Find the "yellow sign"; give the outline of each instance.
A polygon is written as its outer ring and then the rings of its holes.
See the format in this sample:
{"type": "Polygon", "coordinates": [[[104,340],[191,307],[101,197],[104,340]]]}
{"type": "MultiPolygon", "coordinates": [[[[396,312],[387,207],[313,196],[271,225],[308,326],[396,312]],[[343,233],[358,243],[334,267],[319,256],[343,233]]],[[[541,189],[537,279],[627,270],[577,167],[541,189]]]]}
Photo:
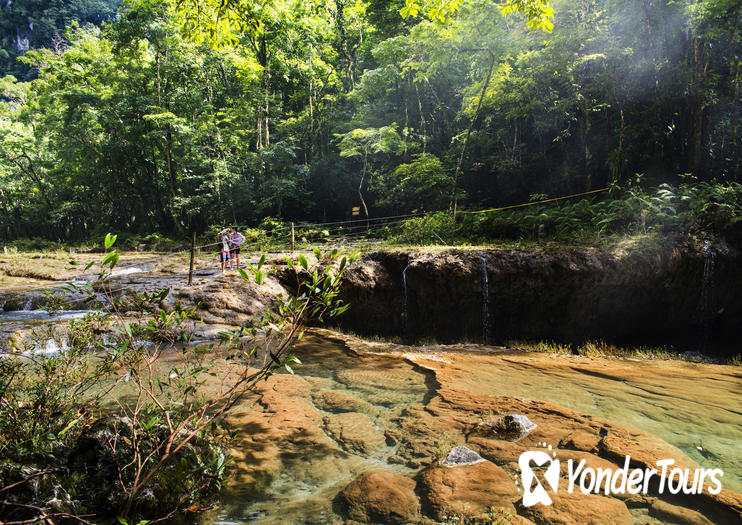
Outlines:
{"type": "Polygon", "coordinates": [[[360,214],[360,207],[352,207],[352,216],[359,216],[360,214]]]}

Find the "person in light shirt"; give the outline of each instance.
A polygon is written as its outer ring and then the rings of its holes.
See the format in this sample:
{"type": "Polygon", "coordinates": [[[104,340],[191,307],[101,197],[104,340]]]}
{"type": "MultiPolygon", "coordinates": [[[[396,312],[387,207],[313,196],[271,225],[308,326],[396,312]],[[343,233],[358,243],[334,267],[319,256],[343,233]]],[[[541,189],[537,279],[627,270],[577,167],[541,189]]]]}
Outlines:
{"type": "Polygon", "coordinates": [[[233,226],[230,237],[230,248],[229,250],[232,261],[236,261],[236,268],[240,268],[240,247],[245,241],[244,235],[237,231],[237,226],[233,226]]]}
{"type": "Polygon", "coordinates": [[[230,248],[230,232],[228,228],[225,228],[218,233],[217,238],[220,249],[221,272],[224,273],[228,264],[231,266],[230,248]]]}

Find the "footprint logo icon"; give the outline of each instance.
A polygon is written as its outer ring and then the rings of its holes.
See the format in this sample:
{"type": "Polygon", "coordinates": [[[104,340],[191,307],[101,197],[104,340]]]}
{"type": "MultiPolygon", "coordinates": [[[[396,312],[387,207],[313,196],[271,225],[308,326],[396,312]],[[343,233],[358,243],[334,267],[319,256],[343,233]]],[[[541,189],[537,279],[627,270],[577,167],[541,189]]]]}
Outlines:
{"type": "Polygon", "coordinates": [[[541,451],[528,451],[521,454],[519,458],[519,465],[521,473],[521,477],[524,493],[522,502],[525,507],[529,507],[539,503],[546,505],[552,504],[552,500],[543,484],[547,485],[555,494],[558,489],[560,467],[558,459],[554,459],[545,452],[541,451]],[[539,479],[533,470],[532,464],[539,467],[549,464],[546,470],[543,474],[543,480],[539,479]]]}

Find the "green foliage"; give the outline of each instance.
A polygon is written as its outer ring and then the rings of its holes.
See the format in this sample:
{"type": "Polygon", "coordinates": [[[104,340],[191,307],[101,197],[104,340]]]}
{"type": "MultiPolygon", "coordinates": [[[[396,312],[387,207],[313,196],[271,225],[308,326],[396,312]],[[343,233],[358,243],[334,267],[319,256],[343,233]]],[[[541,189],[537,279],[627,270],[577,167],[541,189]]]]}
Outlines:
{"type": "MultiPolygon", "coordinates": [[[[649,3],[641,9],[622,2],[438,0],[320,2],[316,0],[256,3],[239,0],[140,0],[122,5],[115,19],[98,27],[68,22],[111,19],[112,1],[55,2],[14,2],[0,29],[12,37],[33,20],[35,31],[50,48],[28,50],[21,61],[38,76],[32,83],[8,76],[0,80],[0,239],[97,240],[107,231],[119,232],[119,246],[180,247],[194,230],[203,237],[213,223],[258,226],[267,215],[285,222],[331,222],[352,219],[352,209],[360,204],[366,217],[441,210],[447,203],[440,193],[456,173],[459,205],[467,210],[528,201],[531,195],[563,195],[613,185],[625,188],[632,173],[644,172],[646,185],[677,184],[679,172],[693,174],[686,184],[740,182],[739,94],[740,3],[718,0],[649,3]],[[513,13],[525,23],[501,17],[513,13]]],[[[550,217],[546,208],[515,225],[490,225],[463,218],[480,235],[533,236],[532,226],[560,233],[594,229],[588,209],[562,207],[571,217],[550,217]]],[[[639,208],[669,227],[680,219],[667,212],[656,213],[640,194],[604,209],[605,231],[643,229],[639,208]]],[[[707,223],[718,231],[726,217],[734,221],[733,203],[705,210],[707,223]]],[[[318,227],[305,234],[306,242],[321,242],[325,229],[318,227]]],[[[272,233],[255,243],[276,245],[272,233]]]]}
{"type": "MultiPolygon", "coordinates": [[[[553,28],[554,9],[550,7],[550,0],[513,0],[501,3],[496,3],[498,10],[505,16],[517,12],[522,13],[526,18],[526,26],[532,30],[540,30],[550,33],[553,28]]],[[[433,20],[444,23],[457,13],[468,0],[439,0],[419,2],[418,0],[405,0],[405,6],[400,10],[400,14],[405,18],[417,16],[420,10],[424,10],[428,17],[433,20]]]]}
{"type": "Polygon", "coordinates": [[[454,221],[450,213],[446,212],[438,212],[432,214],[406,220],[399,227],[390,227],[387,231],[387,235],[393,238],[396,242],[414,244],[440,244],[442,241],[446,243],[452,243],[459,234],[460,229],[454,221]]]}
{"type": "Polygon", "coordinates": [[[42,47],[52,47],[62,46],[65,28],[73,22],[80,25],[93,24],[98,25],[114,17],[120,0],[26,0],[22,2],[3,2],[0,6],[0,77],[10,73],[18,78],[29,79],[33,76],[33,71],[16,60],[25,51],[42,47]]]}
{"type": "MultiPolygon", "coordinates": [[[[101,301],[107,309],[70,322],[62,331],[53,325],[36,330],[31,338],[16,344],[22,355],[0,358],[0,489],[12,504],[2,506],[2,520],[27,520],[50,515],[49,501],[70,496],[70,513],[95,514],[98,521],[118,516],[119,523],[146,523],[146,519],[167,519],[212,504],[231,460],[226,451],[235,433],[224,421],[224,415],[260,382],[282,368],[294,374],[293,367],[302,363],[290,352],[307,324],[341,315],[349,306],[337,300],[343,272],[358,255],[315,250],[315,265],[301,255],[298,269],[290,259],[286,263],[296,271],[297,293],[246,327],[222,334],[222,347],[190,344],[193,309],[162,308],[169,290],[120,295],[111,288],[110,276],[118,260],[115,235],[106,234],[98,281],[81,286],[69,284],[61,294],[87,292],[92,300],[101,301]],[[59,341],[56,353],[44,352],[50,341],[59,341]],[[162,359],[165,352],[181,352],[181,358],[162,359]],[[25,490],[31,480],[38,484],[36,491],[25,490]]],[[[240,269],[241,276],[260,285],[268,274],[265,254],[256,265],[249,265],[250,273],[240,269]]]]}
{"type": "Polygon", "coordinates": [[[448,193],[453,183],[452,178],[446,171],[439,159],[435,155],[428,153],[420,153],[408,164],[400,164],[392,173],[382,174],[372,187],[380,197],[376,204],[380,206],[386,206],[402,212],[418,212],[443,209],[448,204],[448,193]]]}
{"type": "Polygon", "coordinates": [[[496,211],[480,214],[460,214],[455,223],[447,213],[436,213],[410,219],[387,229],[385,235],[396,242],[417,244],[483,243],[493,239],[574,240],[594,239],[601,234],[643,234],[647,233],[676,234],[691,232],[732,237],[739,234],[742,217],[742,185],[735,183],[721,184],[703,183],[683,183],[677,186],[663,184],[651,191],[646,191],[637,186],[632,186],[608,199],[581,199],[570,202],[537,204],[517,209],[496,211]]]}

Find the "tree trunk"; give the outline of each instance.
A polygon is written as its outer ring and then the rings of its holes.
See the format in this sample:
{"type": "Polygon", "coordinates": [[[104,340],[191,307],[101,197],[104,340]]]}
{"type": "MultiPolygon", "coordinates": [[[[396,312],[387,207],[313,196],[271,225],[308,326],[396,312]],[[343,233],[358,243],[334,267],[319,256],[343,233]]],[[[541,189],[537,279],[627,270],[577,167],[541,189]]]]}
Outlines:
{"type": "Polygon", "coordinates": [[[425,116],[424,115],[422,103],[417,83],[413,80],[416,95],[418,104],[418,108],[420,115],[420,119],[421,127],[423,142],[423,147],[422,152],[425,153],[427,144],[427,133],[425,116]]]}
{"type": "Polygon", "coordinates": [[[583,127],[583,155],[585,179],[585,190],[588,191],[592,189],[593,179],[592,152],[590,148],[590,134],[592,125],[591,116],[591,100],[590,95],[587,90],[583,90],[582,97],[583,127]]]}
{"type": "Polygon", "coordinates": [[[170,212],[175,227],[181,234],[184,231],[180,220],[175,209],[174,203],[177,196],[177,179],[174,164],[172,157],[172,133],[170,129],[166,133],[166,143],[165,152],[168,174],[168,182],[170,195],[169,204],[168,204],[170,212]]]}
{"type": "Polygon", "coordinates": [[[490,81],[495,61],[495,57],[493,52],[488,48],[483,49],[463,50],[466,51],[486,51],[490,57],[490,62],[487,75],[479,97],[478,103],[468,129],[454,175],[454,180],[450,203],[454,220],[456,218],[458,198],[458,184],[463,161],[465,156],[472,130],[478,118],[479,112],[487,89],[490,81]]]}
{"type": "Polygon", "coordinates": [[[354,61],[348,44],[348,40],[345,26],[344,9],[345,5],[343,0],[335,0],[336,12],[336,23],[338,34],[340,38],[340,53],[346,61],[346,73],[349,84],[349,91],[351,91],[355,88],[354,61]]]}
{"type": "Polygon", "coordinates": [[[708,63],[708,58],[705,52],[705,42],[698,36],[694,36],[692,41],[694,70],[693,107],[692,157],[693,173],[699,177],[703,162],[703,137],[705,114],[704,92],[708,63]]]}
{"type": "Polygon", "coordinates": [[[367,221],[367,228],[369,225],[369,214],[367,206],[365,201],[363,197],[362,189],[365,178],[367,172],[367,168],[368,164],[367,162],[368,152],[365,152],[363,165],[362,174],[358,188],[358,192],[359,198],[365,214],[367,221]]]}
{"type": "Polygon", "coordinates": [[[270,80],[269,54],[265,35],[262,35],[257,50],[256,57],[259,64],[263,69],[262,74],[263,99],[259,106],[256,129],[257,133],[256,142],[256,150],[260,151],[262,149],[270,147],[269,118],[270,80]]]}
{"type": "MultiPolygon", "coordinates": [[[[310,117],[309,140],[309,161],[314,160],[313,159],[314,139],[314,91],[313,68],[313,49],[310,45],[309,66],[309,111],[310,117]]],[[[306,159],[305,163],[309,162],[306,159]]]]}
{"type": "MultiPolygon", "coordinates": [[[[732,174],[735,181],[739,181],[740,165],[739,136],[739,117],[740,95],[739,83],[740,69],[740,61],[737,55],[737,45],[732,45],[733,75],[734,81],[732,123],[733,146],[732,167],[732,174]]],[[[737,32],[736,30],[732,34],[736,36],[737,32]]]]}

